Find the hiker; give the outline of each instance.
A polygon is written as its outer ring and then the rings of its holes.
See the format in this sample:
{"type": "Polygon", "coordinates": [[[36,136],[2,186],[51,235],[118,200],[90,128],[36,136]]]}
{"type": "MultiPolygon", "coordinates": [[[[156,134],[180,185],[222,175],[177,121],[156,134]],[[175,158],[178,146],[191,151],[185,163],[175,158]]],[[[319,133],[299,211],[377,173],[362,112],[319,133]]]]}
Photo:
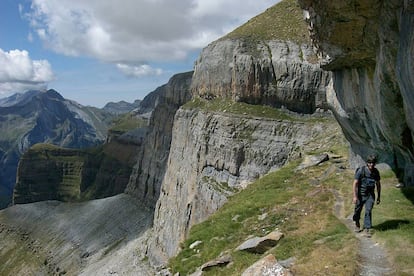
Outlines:
{"type": "Polygon", "coordinates": [[[371,226],[372,228],[372,209],[374,205],[375,199],[375,186],[377,189],[377,194],[378,196],[376,202],[378,205],[380,202],[381,189],[380,178],[380,173],[375,167],[377,160],[376,156],[370,155],[366,161],[366,165],[362,166],[356,170],[354,179],[353,184],[353,202],[355,205],[353,220],[355,223],[355,232],[361,232],[364,228],[367,237],[370,237],[372,234],[371,226]],[[360,228],[360,223],[361,211],[365,204],[365,212],[363,229],[360,228]]]}

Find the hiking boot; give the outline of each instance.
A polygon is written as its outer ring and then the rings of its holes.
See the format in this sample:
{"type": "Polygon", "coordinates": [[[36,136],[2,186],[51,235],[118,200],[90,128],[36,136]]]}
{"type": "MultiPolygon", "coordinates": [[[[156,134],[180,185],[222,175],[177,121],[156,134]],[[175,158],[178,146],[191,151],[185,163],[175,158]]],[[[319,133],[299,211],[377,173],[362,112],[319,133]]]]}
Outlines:
{"type": "Polygon", "coordinates": [[[356,220],[355,225],[354,231],[357,233],[361,232],[360,225],[361,224],[357,221],[356,220]]]}
{"type": "Polygon", "coordinates": [[[370,238],[372,235],[372,229],[368,228],[366,229],[365,230],[365,237],[366,237],[370,238]]]}

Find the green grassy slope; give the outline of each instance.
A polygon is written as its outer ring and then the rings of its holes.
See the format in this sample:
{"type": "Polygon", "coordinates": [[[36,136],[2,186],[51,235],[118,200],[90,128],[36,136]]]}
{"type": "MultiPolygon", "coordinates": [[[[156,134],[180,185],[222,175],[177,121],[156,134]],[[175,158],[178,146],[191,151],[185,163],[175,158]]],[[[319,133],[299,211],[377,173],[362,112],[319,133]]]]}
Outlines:
{"type": "Polygon", "coordinates": [[[251,19],[246,23],[220,39],[241,39],[239,38],[255,41],[262,40],[262,41],[278,39],[279,40],[290,41],[298,43],[306,43],[310,42],[307,25],[303,19],[303,13],[296,0],[285,0],[271,7],[261,14],[251,19]]]}

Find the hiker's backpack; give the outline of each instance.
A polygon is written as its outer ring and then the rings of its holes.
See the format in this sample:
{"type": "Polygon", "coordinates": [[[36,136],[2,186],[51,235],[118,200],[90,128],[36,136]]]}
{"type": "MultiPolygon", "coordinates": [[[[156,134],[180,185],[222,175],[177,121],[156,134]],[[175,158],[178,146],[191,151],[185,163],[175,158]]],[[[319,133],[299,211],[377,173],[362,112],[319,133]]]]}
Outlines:
{"type": "Polygon", "coordinates": [[[367,170],[367,166],[363,166],[359,168],[355,171],[361,170],[361,172],[359,184],[359,189],[360,193],[362,196],[366,196],[374,193],[376,182],[376,180],[371,177],[366,177],[368,176],[366,175],[371,176],[371,173],[366,171],[367,170]]]}

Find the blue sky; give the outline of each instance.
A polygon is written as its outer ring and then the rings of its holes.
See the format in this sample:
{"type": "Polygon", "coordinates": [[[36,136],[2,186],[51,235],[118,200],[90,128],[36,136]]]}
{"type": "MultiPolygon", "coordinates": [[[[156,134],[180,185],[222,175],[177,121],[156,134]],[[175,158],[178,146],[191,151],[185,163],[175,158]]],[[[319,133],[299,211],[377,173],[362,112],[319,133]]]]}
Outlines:
{"type": "Polygon", "coordinates": [[[0,98],[31,89],[54,88],[66,98],[77,101],[81,104],[101,107],[111,101],[132,101],[143,98],[157,87],[166,83],[170,77],[177,73],[190,71],[201,50],[211,42],[278,2],[274,0],[245,0],[242,5],[239,0],[184,0],[178,1],[162,0],[0,0],[0,98]]]}

